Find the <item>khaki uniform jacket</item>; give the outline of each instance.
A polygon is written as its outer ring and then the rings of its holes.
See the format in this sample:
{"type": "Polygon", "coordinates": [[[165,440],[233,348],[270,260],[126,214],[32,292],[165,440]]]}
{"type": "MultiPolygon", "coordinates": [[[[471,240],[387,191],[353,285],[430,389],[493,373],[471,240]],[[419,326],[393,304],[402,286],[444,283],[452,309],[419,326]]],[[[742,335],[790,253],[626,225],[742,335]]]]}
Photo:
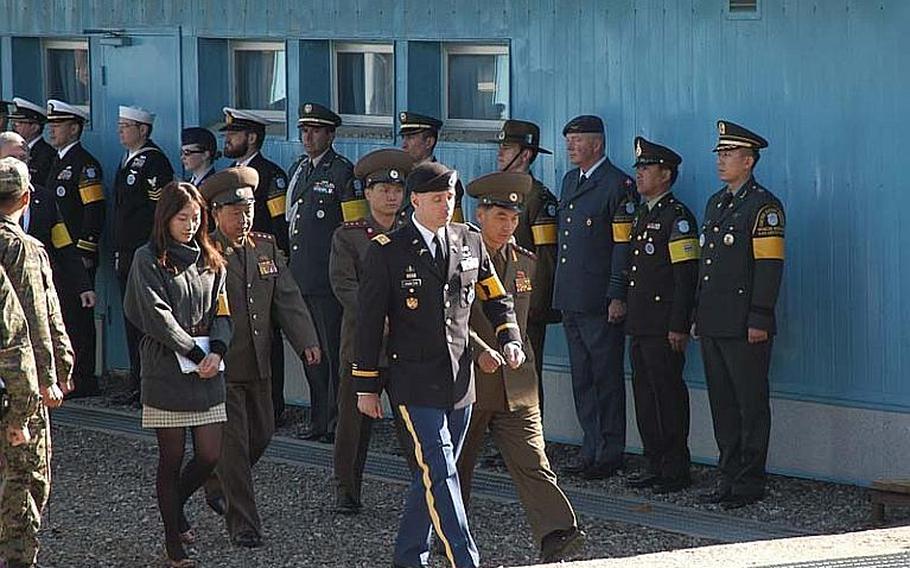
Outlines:
{"type": "Polygon", "coordinates": [[[74,361],[74,352],[65,328],[59,300],[54,284],[48,256],[42,244],[36,239],[25,234],[21,227],[10,217],[0,215],[0,264],[5,270],[15,290],[28,322],[28,331],[38,371],[38,383],[42,388],[67,381],[71,377],[74,361]]]}
{"type": "Polygon", "coordinates": [[[276,321],[298,356],[308,347],[319,346],[318,337],[310,314],[273,235],[251,231],[242,247],[236,247],[217,229],[214,234],[216,247],[220,249],[227,262],[226,289],[233,327],[233,334],[225,359],[226,381],[233,382],[269,381],[271,377],[271,347],[273,330],[276,321]]]}
{"type": "MultiPolygon", "coordinates": [[[[343,307],[341,334],[340,360],[346,363],[354,362],[357,322],[359,285],[362,275],[364,257],[372,238],[387,231],[372,218],[369,214],[366,218],[345,223],[334,232],[329,267],[330,280],[333,292],[343,307]]],[[[387,367],[386,348],[384,343],[380,353],[379,368],[387,367]]]]}
{"type": "MultiPolygon", "coordinates": [[[[504,412],[539,406],[538,383],[534,354],[527,336],[527,323],[535,285],[534,278],[537,257],[531,252],[513,243],[509,243],[502,249],[506,259],[495,259],[501,253],[490,251],[489,253],[496,267],[505,290],[513,298],[515,315],[521,334],[521,339],[527,359],[517,370],[504,365],[493,374],[486,374],[475,364],[476,384],[475,410],[504,412]]],[[[498,342],[494,327],[479,304],[475,303],[472,307],[470,320],[471,336],[475,359],[488,348],[497,350],[498,342]]]]}

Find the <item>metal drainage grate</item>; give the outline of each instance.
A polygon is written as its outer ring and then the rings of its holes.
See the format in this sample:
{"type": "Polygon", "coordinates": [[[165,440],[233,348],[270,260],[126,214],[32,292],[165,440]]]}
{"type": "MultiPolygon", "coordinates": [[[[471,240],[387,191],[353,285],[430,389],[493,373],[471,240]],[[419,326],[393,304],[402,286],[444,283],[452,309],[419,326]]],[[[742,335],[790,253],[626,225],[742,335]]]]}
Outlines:
{"type": "Polygon", "coordinates": [[[851,558],[811,561],[799,563],[767,565],[757,568],[905,568],[910,567],[910,553],[899,553],[879,556],[867,556],[851,558]]]}
{"type": "MultiPolygon", "coordinates": [[[[640,525],[669,532],[726,542],[740,542],[804,536],[811,533],[798,529],[664,503],[563,487],[564,491],[577,512],[606,520],[640,525]]],[[[55,420],[68,425],[98,431],[148,439],[154,438],[151,431],[142,429],[137,415],[126,412],[71,404],[54,411],[53,416],[55,420]]],[[[329,469],[333,469],[333,455],[331,446],[277,435],[273,440],[264,456],[273,461],[329,469]]],[[[411,482],[411,474],[405,460],[401,457],[373,452],[368,455],[364,475],[384,481],[406,484],[411,482]]],[[[477,469],[474,476],[472,495],[501,502],[518,502],[511,479],[507,476],[477,469]]]]}

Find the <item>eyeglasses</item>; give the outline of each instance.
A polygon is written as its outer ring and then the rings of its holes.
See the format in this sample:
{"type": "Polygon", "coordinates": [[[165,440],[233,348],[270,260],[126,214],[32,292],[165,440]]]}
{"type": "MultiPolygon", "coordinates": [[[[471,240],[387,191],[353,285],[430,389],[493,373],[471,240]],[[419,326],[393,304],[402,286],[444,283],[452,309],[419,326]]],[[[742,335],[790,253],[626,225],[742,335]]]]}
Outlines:
{"type": "Polygon", "coordinates": [[[191,150],[183,149],[185,150],[181,150],[181,155],[184,156],[189,156],[195,154],[199,154],[207,152],[209,150],[191,150]]]}

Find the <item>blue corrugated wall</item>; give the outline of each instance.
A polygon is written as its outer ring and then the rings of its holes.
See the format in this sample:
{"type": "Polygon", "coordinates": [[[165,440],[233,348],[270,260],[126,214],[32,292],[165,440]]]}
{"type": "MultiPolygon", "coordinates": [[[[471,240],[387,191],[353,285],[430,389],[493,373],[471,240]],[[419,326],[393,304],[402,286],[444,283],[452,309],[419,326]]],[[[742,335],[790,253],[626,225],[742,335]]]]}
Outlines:
{"type": "MultiPolygon", "coordinates": [[[[293,1],[289,0],[152,0],[132,2],[117,0],[0,1],[0,85],[4,99],[18,93],[24,74],[14,72],[11,37],[84,37],[84,30],[112,28],[174,35],[182,69],[173,69],[181,95],[176,101],[168,89],[143,95],[157,97],[154,109],[193,124],[219,106],[228,93],[214,93],[199,79],[207,66],[198,38],[250,38],[287,40],[289,68],[306,67],[309,40],[395,39],[398,55],[397,98],[399,105],[425,106],[427,101],[411,100],[419,73],[407,70],[407,41],[505,40],[511,47],[512,116],[534,120],[542,126],[544,145],[557,151],[555,157],[542,156],[535,173],[555,188],[567,168],[560,131],[567,118],[580,113],[599,113],[608,123],[608,155],[627,170],[632,160],[631,140],[638,133],[676,148],[685,158],[676,191],[699,215],[708,196],[718,187],[713,166],[714,121],[720,116],[749,126],[771,140],[757,171],[759,179],[785,202],[788,212],[788,260],[779,312],[781,323],[772,372],[776,395],[879,408],[910,409],[910,329],[910,303],[902,294],[910,274],[910,228],[904,229],[899,213],[910,200],[903,164],[906,132],[910,131],[910,35],[910,3],[903,0],[760,0],[759,19],[729,19],[725,0],[460,0],[456,2],[384,0],[293,1]]],[[[444,142],[437,153],[469,179],[494,167],[494,146],[444,142]]],[[[96,129],[87,136],[87,144],[105,157],[111,173],[118,154],[115,131],[96,129]]],[[[301,148],[291,139],[271,140],[265,151],[286,166],[301,148]]],[[[388,140],[339,140],[338,148],[352,158],[388,140]]],[[[288,80],[291,115],[310,85],[293,71],[288,80]]],[[[548,349],[548,364],[567,364],[561,337],[555,337],[548,349]]],[[[688,379],[701,382],[701,366],[693,350],[688,368],[688,379]]],[[[170,149],[176,149],[178,133],[176,128],[155,134],[170,149]]],[[[93,77],[100,83],[97,36],[92,37],[93,77]]],[[[105,104],[104,95],[94,94],[93,104],[105,104]]],[[[107,75],[108,86],[123,79],[107,75]]]]}

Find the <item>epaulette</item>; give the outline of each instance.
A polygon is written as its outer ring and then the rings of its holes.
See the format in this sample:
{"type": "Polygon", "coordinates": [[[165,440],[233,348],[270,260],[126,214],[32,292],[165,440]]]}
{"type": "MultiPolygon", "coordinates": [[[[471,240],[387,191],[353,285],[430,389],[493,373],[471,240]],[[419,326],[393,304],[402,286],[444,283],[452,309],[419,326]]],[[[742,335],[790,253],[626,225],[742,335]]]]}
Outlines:
{"type": "Polygon", "coordinates": [[[377,242],[379,245],[384,246],[390,243],[391,239],[385,234],[381,233],[370,239],[373,241],[377,242]]]}
{"type": "Polygon", "coordinates": [[[532,259],[533,260],[537,260],[537,254],[517,244],[513,243],[513,249],[517,252],[532,259]]]}
{"type": "Polygon", "coordinates": [[[356,220],[348,221],[343,222],[342,227],[345,228],[365,228],[369,225],[365,219],[361,218],[356,220]]]}
{"type": "Polygon", "coordinates": [[[481,228],[477,225],[472,222],[466,220],[463,224],[467,226],[469,230],[470,230],[477,233],[481,233],[481,228]]]}
{"type": "Polygon", "coordinates": [[[252,231],[249,234],[249,236],[259,240],[262,240],[274,243],[276,240],[274,235],[267,233],[252,231]]]}

